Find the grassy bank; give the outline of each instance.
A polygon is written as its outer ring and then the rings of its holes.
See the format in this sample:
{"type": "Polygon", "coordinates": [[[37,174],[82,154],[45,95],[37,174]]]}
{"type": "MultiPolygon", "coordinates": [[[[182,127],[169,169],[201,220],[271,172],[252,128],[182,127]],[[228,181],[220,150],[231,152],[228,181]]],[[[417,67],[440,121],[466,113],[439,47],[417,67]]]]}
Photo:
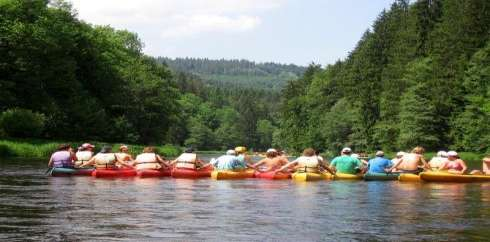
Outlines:
{"type": "MultiPolygon", "coordinates": [[[[48,158],[56,149],[59,144],[64,143],[70,143],[75,149],[83,143],[86,142],[72,142],[60,141],[38,140],[29,139],[15,140],[4,140],[0,140],[0,157],[14,157],[37,158],[48,158]]],[[[182,150],[180,147],[173,145],[160,145],[156,147],[158,153],[167,157],[174,157],[180,154],[182,150]]],[[[144,147],[143,145],[125,144],[129,146],[129,151],[133,156],[141,153],[144,147]]],[[[111,145],[114,150],[118,150],[120,143],[112,143],[96,142],[89,142],[96,146],[96,152],[104,145],[111,145]]]]}

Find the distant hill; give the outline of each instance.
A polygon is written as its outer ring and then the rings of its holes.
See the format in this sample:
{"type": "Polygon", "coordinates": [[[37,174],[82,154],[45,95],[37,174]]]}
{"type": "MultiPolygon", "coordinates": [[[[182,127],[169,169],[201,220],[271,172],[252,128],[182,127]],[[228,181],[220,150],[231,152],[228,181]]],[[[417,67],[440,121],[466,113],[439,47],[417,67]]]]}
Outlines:
{"type": "Polygon", "coordinates": [[[289,64],[289,65],[273,63],[257,63],[246,60],[212,60],[205,58],[179,58],[173,59],[159,56],[158,60],[167,64],[173,71],[189,73],[199,76],[205,82],[214,85],[220,85],[245,88],[253,88],[271,90],[280,90],[290,80],[295,80],[304,73],[305,67],[289,64]]]}

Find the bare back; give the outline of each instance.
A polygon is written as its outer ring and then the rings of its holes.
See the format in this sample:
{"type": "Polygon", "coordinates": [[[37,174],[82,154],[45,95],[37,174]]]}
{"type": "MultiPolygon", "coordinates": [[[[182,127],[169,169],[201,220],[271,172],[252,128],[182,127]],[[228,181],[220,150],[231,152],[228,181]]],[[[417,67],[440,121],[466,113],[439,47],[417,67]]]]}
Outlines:
{"type": "Polygon", "coordinates": [[[422,164],[422,156],[419,154],[411,153],[403,156],[400,163],[397,168],[398,170],[409,171],[414,171],[418,170],[418,167],[421,162],[422,164]]]}

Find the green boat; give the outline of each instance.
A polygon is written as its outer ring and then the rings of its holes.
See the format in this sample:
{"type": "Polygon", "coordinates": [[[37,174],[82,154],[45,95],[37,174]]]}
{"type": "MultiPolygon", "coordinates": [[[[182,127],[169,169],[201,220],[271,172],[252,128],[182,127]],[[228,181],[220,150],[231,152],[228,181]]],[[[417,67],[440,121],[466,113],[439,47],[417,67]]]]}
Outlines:
{"type": "Polygon", "coordinates": [[[364,180],[367,181],[383,181],[394,180],[398,180],[398,178],[399,174],[393,173],[366,173],[364,176],[364,180]]]}

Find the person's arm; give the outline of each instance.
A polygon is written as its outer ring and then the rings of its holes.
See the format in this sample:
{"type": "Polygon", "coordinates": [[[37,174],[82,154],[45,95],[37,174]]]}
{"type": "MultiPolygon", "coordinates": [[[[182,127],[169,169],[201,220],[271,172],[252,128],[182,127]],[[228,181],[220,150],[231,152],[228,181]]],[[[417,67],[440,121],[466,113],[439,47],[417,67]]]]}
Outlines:
{"type": "Polygon", "coordinates": [[[490,158],[484,158],[483,160],[482,169],[483,173],[487,175],[490,174],[490,158]]]}
{"type": "Polygon", "coordinates": [[[296,159],[295,161],[293,161],[289,163],[288,163],[280,168],[274,171],[277,172],[281,172],[292,166],[297,164],[298,163],[296,159]]]}
{"type": "Polygon", "coordinates": [[[255,169],[260,166],[263,165],[267,160],[265,159],[267,158],[263,159],[256,163],[252,165],[251,165],[253,169],[255,169]]]}
{"type": "Polygon", "coordinates": [[[162,165],[162,166],[166,168],[167,166],[168,168],[168,164],[164,161],[160,155],[156,155],[156,159],[158,163],[162,165]]]}
{"type": "Polygon", "coordinates": [[[115,160],[115,162],[127,167],[132,168],[134,168],[134,166],[131,166],[133,165],[127,163],[127,162],[120,160],[119,157],[114,154],[115,160]]]}
{"type": "Polygon", "coordinates": [[[464,169],[462,169],[460,174],[464,174],[467,170],[468,168],[464,160],[460,159],[458,160],[460,161],[458,161],[462,167],[464,169]]]}
{"type": "Polygon", "coordinates": [[[332,168],[331,170],[327,161],[322,160],[320,163],[320,166],[329,172],[330,174],[335,175],[335,171],[332,170],[332,168]]]}
{"type": "Polygon", "coordinates": [[[88,161],[80,166],[78,167],[81,168],[88,166],[91,166],[95,164],[95,156],[93,157],[88,161]]]}
{"type": "Polygon", "coordinates": [[[421,163],[422,162],[424,170],[429,169],[430,171],[430,167],[423,156],[421,154],[420,159],[421,163]]]}
{"type": "Polygon", "coordinates": [[[448,161],[446,161],[439,167],[438,171],[441,171],[447,169],[446,166],[447,168],[448,161]]]}
{"type": "Polygon", "coordinates": [[[51,156],[48,162],[48,167],[52,167],[53,165],[52,157],[51,156]]]}
{"type": "Polygon", "coordinates": [[[398,161],[390,168],[389,172],[391,172],[395,169],[403,162],[403,158],[402,158],[398,159],[398,161]]]}

